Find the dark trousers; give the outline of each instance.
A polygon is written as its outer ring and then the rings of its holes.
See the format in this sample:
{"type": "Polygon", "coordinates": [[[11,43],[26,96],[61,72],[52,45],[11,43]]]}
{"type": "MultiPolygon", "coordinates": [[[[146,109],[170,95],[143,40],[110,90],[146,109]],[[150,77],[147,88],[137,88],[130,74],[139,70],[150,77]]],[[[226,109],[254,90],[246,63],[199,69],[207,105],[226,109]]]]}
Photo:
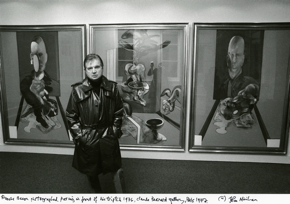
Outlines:
{"type": "Polygon", "coordinates": [[[100,182],[98,176],[98,175],[93,176],[89,176],[87,175],[89,181],[91,186],[94,190],[96,193],[100,193],[102,192],[100,182]]]}
{"type": "MultiPolygon", "coordinates": [[[[116,192],[117,193],[124,193],[125,191],[125,186],[123,173],[123,169],[119,168],[118,171],[111,172],[113,179],[114,184],[116,192]]],[[[87,175],[89,181],[91,186],[94,190],[97,193],[101,193],[102,191],[100,183],[98,176],[99,175],[93,176],[89,176],[87,175]]]]}

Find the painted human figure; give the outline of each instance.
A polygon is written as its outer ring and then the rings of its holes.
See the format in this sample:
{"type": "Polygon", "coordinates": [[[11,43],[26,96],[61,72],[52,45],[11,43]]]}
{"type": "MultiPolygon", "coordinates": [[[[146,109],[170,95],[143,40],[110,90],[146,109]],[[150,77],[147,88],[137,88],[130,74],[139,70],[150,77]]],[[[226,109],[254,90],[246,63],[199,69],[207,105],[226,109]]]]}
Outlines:
{"type": "Polygon", "coordinates": [[[124,86],[122,86],[122,91],[128,94],[130,100],[133,100],[139,103],[144,106],[146,106],[146,102],[144,98],[144,96],[149,90],[149,86],[145,81],[144,83],[145,73],[145,66],[142,64],[138,64],[134,61],[133,63],[127,63],[125,67],[125,71],[124,69],[127,78],[124,84],[124,86]]]}
{"type": "Polygon", "coordinates": [[[228,74],[226,77],[220,88],[220,97],[221,101],[217,112],[214,118],[215,124],[220,128],[216,131],[221,134],[226,134],[226,128],[233,119],[237,127],[251,127],[254,121],[251,115],[251,112],[258,100],[259,90],[259,85],[256,80],[249,76],[245,76],[243,73],[242,67],[244,63],[245,57],[244,51],[245,43],[243,38],[239,36],[233,36],[230,41],[228,47],[227,64],[228,74]]]}
{"type": "Polygon", "coordinates": [[[145,66],[139,62],[140,59],[148,54],[164,48],[168,46],[172,42],[167,40],[160,44],[155,38],[160,38],[160,35],[154,34],[152,35],[148,34],[146,29],[138,29],[134,30],[130,29],[122,34],[119,44],[122,48],[128,51],[133,51],[133,63],[128,63],[125,68],[125,72],[127,77],[125,84],[129,86],[123,86],[122,91],[128,94],[131,101],[131,97],[135,101],[139,103],[145,107],[147,103],[143,96],[148,93],[149,89],[148,83],[144,82],[143,77],[144,79],[145,66]],[[131,87],[129,83],[132,81],[136,82],[134,84],[138,88],[131,87]],[[134,42],[132,43],[128,43],[127,40],[130,39],[134,42]]]}
{"type": "Polygon", "coordinates": [[[132,81],[137,82],[143,82],[144,78],[145,66],[142,64],[137,64],[137,62],[132,62],[134,63],[130,63],[126,64],[125,69],[125,73],[127,77],[125,84],[126,85],[132,81]]]}
{"type": "Polygon", "coordinates": [[[222,84],[221,85],[220,90],[219,88],[220,99],[224,99],[229,97],[233,98],[238,95],[239,92],[244,89],[250,84],[253,84],[257,90],[259,89],[259,85],[257,81],[253,78],[249,76],[245,76],[243,73],[242,67],[244,63],[245,57],[244,51],[245,47],[245,43],[243,38],[240,36],[233,36],[230,41],[228,47],[227,64],[227,68],[228,72],[226,77],[222,84]]]}
{"type": "MultiPolygon", "coordinates": [[[[51,110],[55,111],[56,109],[55,105],[47,101],[48,97],[48,92],[53,88],[49,87],[52,81],[49,77],[44,70],[45,70],[48,57],[45,44],[43,40],[40,36],[35,36],[31,43],[31,51],[30,55],[31,63],[34,68],[31,72],[31,74],[27,76],[21,81],[20,85],[20,89],[23,96],[25,100],[28,104],[32,106],[34,113],[36,117],[36,121],[40,123],[44,128],[48,128],[49,126],[43,118],[42,115],[45,109],[47,114],[51,110]]],[[[56,113],[51,114],[55,115],[56,113]]]]}

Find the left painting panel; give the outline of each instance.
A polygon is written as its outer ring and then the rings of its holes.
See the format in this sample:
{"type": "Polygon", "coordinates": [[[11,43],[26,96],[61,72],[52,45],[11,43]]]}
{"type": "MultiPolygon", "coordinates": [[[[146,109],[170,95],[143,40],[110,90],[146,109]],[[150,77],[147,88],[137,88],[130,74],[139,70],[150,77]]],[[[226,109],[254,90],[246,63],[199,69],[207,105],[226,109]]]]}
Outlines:
{"type": "Polygon", "coordinates": [[[83,79],[82,64],[85,53],[85,25],[56,25],[54,26],[0,26],[0,44],[1,66],[1,111],[3,132],[5,143],[25,143],[39,145],[69,146],[73,144],[71,137],[68,132],[67,124],[65,116],[65,111],[71,90],[71,85],[83,79]]]}

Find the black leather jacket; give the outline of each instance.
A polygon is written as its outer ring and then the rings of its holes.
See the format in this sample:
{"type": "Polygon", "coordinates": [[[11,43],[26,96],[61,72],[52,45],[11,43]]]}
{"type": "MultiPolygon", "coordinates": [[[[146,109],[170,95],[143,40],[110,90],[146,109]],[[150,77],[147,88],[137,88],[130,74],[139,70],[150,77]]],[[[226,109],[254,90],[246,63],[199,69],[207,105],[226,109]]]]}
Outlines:
{"type": "MultiPolygon", "coordinates": [[[[99,96],[93,92],[93,88],[86,77],[82,82],[72,85],[72,90],[66,111],[66,116],[72,137],[78,142],[76,142],[73,165],[79,171],[88,175],[94,175],[102,172],[101,167],[102,159],[98,142],[99,139],[106,135],[112,136],[117,139],[122,135],[121,128],[123,112],[123,103],[118,91],[116,83],[108,80],[106,77],[102,76],[102,81],[100,87],[100,91],[99,96]]],[[[122,158],[118,153],[117,157],[122,158]]]]}

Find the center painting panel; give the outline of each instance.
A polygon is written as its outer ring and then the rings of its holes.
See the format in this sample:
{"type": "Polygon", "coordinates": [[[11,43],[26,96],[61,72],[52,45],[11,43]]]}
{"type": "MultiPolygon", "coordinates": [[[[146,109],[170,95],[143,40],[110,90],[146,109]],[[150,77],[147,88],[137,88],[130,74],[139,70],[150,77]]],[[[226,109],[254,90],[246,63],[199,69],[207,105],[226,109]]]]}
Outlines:
{"type": "Polygon", "coordinates": [[[186,61],[185,57],[187,24],[146,25],[90,25],[90,52],[99,54],[104,60],[104,75],[110,80],[118,82],[118,88],[124,103],[128,110],[123,119],[122,131],[123,135],[120,139],[120,144],[123,149],[130,148],[148,148],[156,150],[170,150],[183,151],[184,145],[183,131],[184,108],[185,84],[184,84],[186,61]]]}

